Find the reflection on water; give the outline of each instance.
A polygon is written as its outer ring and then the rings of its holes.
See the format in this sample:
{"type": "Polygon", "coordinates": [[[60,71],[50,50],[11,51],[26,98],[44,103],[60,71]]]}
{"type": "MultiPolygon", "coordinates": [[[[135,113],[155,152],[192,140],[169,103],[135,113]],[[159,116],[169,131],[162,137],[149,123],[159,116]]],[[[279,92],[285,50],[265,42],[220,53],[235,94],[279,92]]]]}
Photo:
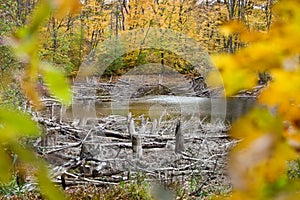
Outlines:
{"type": "Polygon", "coordinates": [[[255,103],[254,98],[230,98],[226,99],[218,98],[213,99],[209,98],[190,97],[168,96],[149,96],[125,102],[102,102],[96,103],[96,113],[98,117],[105,116],[112,114],[116,114],[126,116],[130,111],[134,116],[144,115],[151,118],[159,118],[165,110],[168,115],[179,116],[188,116],[193,115],[202,118],[222,118],[227,120],[231,122],[246,113],[255,103]]]}
{"type": "Polygon", "coordinates": [[[227,112],[226,116],[227,120],[231,121],[231,122],[235,120],[245,114],[252,108],[255,106],[255,98],[244,98],[246,97],[241,98],[235,97],[231,97],[233,98],[228,98],[227,103],[227,112]]]}

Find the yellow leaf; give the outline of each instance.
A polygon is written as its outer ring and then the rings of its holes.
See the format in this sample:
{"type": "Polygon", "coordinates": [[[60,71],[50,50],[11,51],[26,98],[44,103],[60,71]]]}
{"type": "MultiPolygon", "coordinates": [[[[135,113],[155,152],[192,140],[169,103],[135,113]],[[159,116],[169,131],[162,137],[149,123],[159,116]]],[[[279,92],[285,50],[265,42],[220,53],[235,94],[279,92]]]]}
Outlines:
{"type": "Polygon", "coordinates": [[[225,24],[221,26],[220,30],[222,34],[224,34],[226,36],[233,35],[231,34],[238,33],[242,33],[247,32],[247,27],[246,29],[245,25],[238,21],[232,21],[230,22],[225,24]]]}
{"type": "Polygon", "coordinates": [[[82,6],[80,0],[48,0],[50,1],[54,4],[54,8],[56,8],[56,13],[57,17],[61,18],[69,13],[74,14],[79,12],[82,6]]]}
{"type": "Polygon", "coordinates": [[[289,127],[284,133],[284,137],[286,138],[287,142],[292,148],[298,152],[300,151],[300,132],[297,131],[293,128],[295,127],[289,127]]]}
{"type": "Polygon", "coordinates": [[[268,35],[267,36],[266,32],[256,32],[253,31],[249,32],[245,32],[241,33],[240,38],[243,41],[248,43],[249,42],[256,42],[258,41],[267,39],[268,35]]]}
{"type": "Polygon", "coordinates": [[[40,101],[40,97],[37,92],[36,89],[36,83],[29,80],[27,80],[25,79],[22,83],[21,87],[26,96],[37,109],[39,109],[41,106],[40,101]]]}
{"type": "Polygon", "coordinates": [[[273,78],[273,79],[269,86],[264,90],[262,92],[258,99],[258,101],[262,104],[268,105],[270,107],[277,107],[277,113],[287,120],[292,121],[300,119],[300,107],[299,109],[300,103],[300,72],[294,71],[290,71],[274,70],[270,72],[273,78]]]}
{"type": "MultiPolygon", "coordinates": [[[[257,81],[256,74],[249,70],[245,69],[239,67],[239,62],[235,58],[228,55],[219,55],[221,56],[216,56],[212,57],[213,60],[215,64],[218,68],[222,76],[224,84],[225,90],[227,96],[230,96],[243,89],[250,88],[254,87],[257,81]]],[[[213,73],[208,75],[208,85],[211,85],[220,84],[220,80],[219,79],[216,83],[215,77],[216,73],[213,73]]]]}

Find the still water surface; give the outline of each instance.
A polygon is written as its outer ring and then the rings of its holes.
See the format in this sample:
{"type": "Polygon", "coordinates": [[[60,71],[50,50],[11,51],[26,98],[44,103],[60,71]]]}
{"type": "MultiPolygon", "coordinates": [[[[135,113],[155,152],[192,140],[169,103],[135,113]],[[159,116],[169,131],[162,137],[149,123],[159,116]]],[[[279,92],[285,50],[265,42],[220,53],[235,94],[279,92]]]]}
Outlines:
{"type": "Polygon", "coordinates": [[[224,99],[226,98],[209,98],[193,97],[171,96],[167,96],[161,95],[159,96],[147,96],[142,98],[136,99],[131,99],[126,101],[110,102],[99,102],[95,104],[95,112],[98,117],[103,116],[107,116],[112,114],[116,114],[126,116],[128,112],[131,112],[133,115],[138,116],[143,114],[147,117],[154,118],[159,118],[165,111],[168,115],[185,116],[197,116],[201,118],[209,118],[213,120],[218,119],[225,119],[231,122],[244,114],[248,111],[254,106],[255,102],[255,98],[239,98],[235,97],[224,99]]]}

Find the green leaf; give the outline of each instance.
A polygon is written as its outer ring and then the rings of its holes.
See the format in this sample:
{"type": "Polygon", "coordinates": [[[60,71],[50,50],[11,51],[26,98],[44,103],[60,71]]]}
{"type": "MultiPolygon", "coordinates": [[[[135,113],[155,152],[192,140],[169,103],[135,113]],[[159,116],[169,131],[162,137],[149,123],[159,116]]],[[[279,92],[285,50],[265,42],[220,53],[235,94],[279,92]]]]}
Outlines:
{"type": "Polygon", "coordinates": [[[61,199],[65,199],[65,197],[61,191],[53,184],[47,175],[47,174],[50,174],[45,166],[40,166],[39,171],[38,169],[37,176],[38,180],[40,189],[42,194],[48,199],[52,200],[61,199]]]}
{"type": "Polygon", "coordinates": [[[18,142],[12,143],[11,143],[9,148],[17,155],[18,155],[18,159],[24,163],[28,163],[38,168],[42,163],[42,160],[37,157],[34,152],[35,151],[29,148],[30,147],[25,147],[17,141],[18,142]]]}
{"type": "MultiPolygon", "coordinates": [[[[37,171],[36,175],[39,187],[42,194],[46,199],[54,200],[55,199],[65,199],[64,195],[63,194],[51,181],[51,180],[48,175],[49,173],[46,163],[41,159],[36,156],[35,157],[34,151],[28,148],[25,148],[18,144],[19,143],[15,143],[11,145],[11,149],[12,149],[14,153],[15,153],[20,157],[18,157],[22,162],[27,163],[33,166],[37,169],[37,171]]],[[[0,151],[0,155],[1,157],[1,153],[0,151]]],[[[1,170],[0,173],[2,172],[1,170]]]]}
{"type": "Polygon", "coordinates": [[[63,72],[47,63],[42,63],[42,69],[41,67],[43,78],[51,94],[60,100],[64,104],[70,104],[72,96],[69,84],[63,73],[63,72]]]}
{"type": "Polygon", "coordinates": [[[0,147],[0,156],[1,160],[0,165],[0,182],[3,183],[8,183],[11,177],[11,160],[7,153],[5,151],[2,145],[0,147]]]}
{"type": "Polygon", "coordinates": [[[45,21],[49,16],[51,12],[52,7],[49,1],[43,1],[39,3],[39,4],[33,12],[33,14],[30,20],[30,22],[28,26],[19,30],[17,34],[20,38],[27,38],[34,37],[37,32],[39,31],[39,27],[45,23],[45,21]]]}
{"type": "Polygon", "coordinates": [[[37,136],[39,135],[39,131],[37,126],[35,122],[31,120],[31,117],[27,114],[21,112],[21,111],[13,109],[1,109],[0,107],[0,141],[5,141],[8,139],[12,139],[12,140],[16,139],[21,136],[37,136]]]}
{"type": "Polygon", "coordinates": [[[35,11],[33,15],[32,20],[29,27],[29,34],[33,34],[33,33],[38,31],[40,29],[38,29],[45,21],[50,14],[51,12],[51,6],[49,2],[47,1],[42,1],[35,11]]]}

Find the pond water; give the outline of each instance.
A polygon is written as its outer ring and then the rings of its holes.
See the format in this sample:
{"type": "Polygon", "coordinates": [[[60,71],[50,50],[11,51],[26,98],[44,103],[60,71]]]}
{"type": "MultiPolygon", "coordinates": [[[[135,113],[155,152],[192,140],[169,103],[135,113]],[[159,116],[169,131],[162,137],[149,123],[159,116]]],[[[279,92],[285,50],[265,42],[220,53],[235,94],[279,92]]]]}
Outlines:
{"type": "MultiPolygon", "coordinates": [[[[212,120],[226,120],[231,122],[244,114],[255,105],[255,98],[241,98],[235,97],[224,99],[226,98],[209,98],[193,97],[171,96],[157,95],[159,96],[148,96],[136,99],[131,99],[122,101],[110,102],[99,102],[95,103],[90,101],[88,110],[95,113],[97,117],[104,117],[113,114],[126,116],[130,111],[135,116],[143,115],[151,119],[160,117],[163,113],[172,116],[188,117],[195,116],[212,120]]],[[[87,111],[81,110],[80,114],[87,111]]],[[[93,117],[90,113],[88,117],[93,117]]],[[[77,108],[76,103],[73,107],[77,108]]]]}

